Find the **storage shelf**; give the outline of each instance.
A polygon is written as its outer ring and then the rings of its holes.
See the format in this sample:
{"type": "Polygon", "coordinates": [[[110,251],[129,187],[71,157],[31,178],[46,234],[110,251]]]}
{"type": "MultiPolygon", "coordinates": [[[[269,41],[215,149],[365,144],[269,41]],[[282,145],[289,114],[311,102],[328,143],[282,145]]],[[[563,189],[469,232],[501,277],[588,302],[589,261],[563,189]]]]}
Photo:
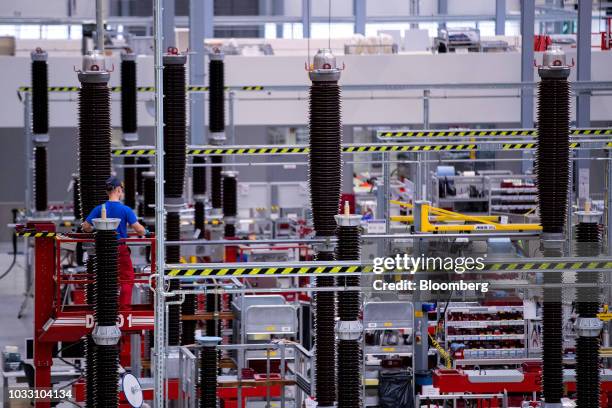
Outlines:
{"type": "Polygon", "coordinates": [[[469,334],[471,335],[448,335],[447,337],[448,341],[487,341],[510,340],[524,340],[525,336],[524,334],[500,334],[488,335],[490,334],[475,335],[469,334]]]}
{"type": "Polygon", "coordinates": [[[525,321],[522,319],[515,320],[502,320],[480,321],[447,321],[447,327],[468,328],[482,328],[504,326],[523,326],[525,321]]]}

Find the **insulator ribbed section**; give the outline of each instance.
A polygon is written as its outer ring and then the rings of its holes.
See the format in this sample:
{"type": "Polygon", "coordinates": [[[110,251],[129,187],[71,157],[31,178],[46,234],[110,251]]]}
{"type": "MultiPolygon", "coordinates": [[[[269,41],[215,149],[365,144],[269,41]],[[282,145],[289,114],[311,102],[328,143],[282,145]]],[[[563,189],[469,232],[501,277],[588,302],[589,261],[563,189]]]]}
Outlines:
{"type": "MultiPolygon", "coordinates": [[[[576,364],[577,403],[578,407],[594,408],[599,407],[600,387],[600,361],[599,357],[600,347],[600,337],[585,337],[579,336],[576,341],[576,364]]],[[[590,284],[590,287],[577,287],[576,292],[576,311],[579,318],[596,318],[600,305],[600,295],[599,291],[600,273],[596,272],[578,272],[576,280],[577,284],[590,284]]],[[[602,229],[598,223],[581,222],[576,227],[576,252],[579,257],[597,257],[601,252],[602,229]]]]}
{"type": "Polygon", "coordinates": [[[236,177],[230,176],[224,176],[223,179],[222,202],[223,202],[223,213],[225,217],[235,217],[237,214],[237,182],[236,177]]]}
{"type": "MultiPolygon", "coordinates": [[[[96,361],[96,354],[95,349],[96,345],[89,333],[83,340],[86,363],[85,377],[86,385],[85,391],[86,393],[86,407],[94,407],[94,397],[95,379],[97,371],[95,363],[96,361]]],[[[86,285],[86,298],[87,304],[93,306],[95,303],[95,291],[94,284],[91,283],[86,285]]],[[[95,278],[95,257],[88,257],[86,265],[88,278],[94,280],[95,278]]]]}
{"type": "MultiPolygon", "coordinates": [[[[220,295],[216,294],[208,293],[206,296],[205,308],[206,312],[211,313],[215,312],[221,308],[221,302],[220,295]]],[[[209,319],[211,320],[206,320],[206,336],[214,337],[219,336],[221,327],[221,321],[219,320],[209,319]]]]}
{"type": "MultiPolygon", "coordinates": [[[[212,208],[218,209],[222,209],[222,176],[221,174],[222,170],[222,166],[212,166],[211,169],[211,200],[212,208]]],[[[223,156],[211,156],[211,164],[221,164],[223,161],[223,156]]]]}
{"type": "MultiPolygon", "coordinates": [[[[206,167],[193,167],[192,190],[194,195],[204,195],[206,192],[206,167]]],[[[199,156],[193,156],[193,164],[205,164],[206,162],[205,157],[199,156]]]]}
{"type": "MultiPolygon", "coordinates": [[[[136,208],[136,186],[137,182],[136,177],[136,172],[134,167],[124,167],[124,190],[125,196],[124,201],[125,205],[133,209],[136,208]]],[[[124,164],[128,166],[134,165],[136,161],[134,157],[124,157],[124,164]]]]}
{"type": "Polygon", "coordinates": [[[82,218],[81,213],[81,206],[79,190],[79,178],[77,175],[73,175],[72,194],[73,192],[73,215],[76,222],[82,218]]]}
{"type": "Polygon", "coordinates": [[[123,133],[137,133],[137,78],[136,61],[124,60],[121,63],[121,120],[123,133]]]}
{"type": "Polygon", "coordinates": [[[600,341],[599,337],[578,337],[576,341],[576,365],[577,407],[584,408],[596,408],[600,407],[600,363],[599,359],[600,341]]]}
{"type": "MultiPolygon", "coordinates": [[[[181,305],[170,305],[168,317],[169,321],[168,326],[168,344],[174,346],[179,345],[181,341],[181,322],[180,318],[181,314],[181,305]]],[[[180,241],[180,214],[177,212],[169,212],[166,216],[166,239],[169,241],[180,241]]],[[[180,263],[180,246],[173,245],[166,247],[166,263],[180,263]]],[[[181,287],[179,281],[175,280],[170,280],[169,289],[171,291],[177,290],[181,287]]],[[[178,300],[178,297],[171,297],[170,300],[178,300]]]]}
{"type": "MultiPolygon", "coordinates": [[[[189,345],[195,343],[195,333],[197,321],[193,320],[182,320],[181,339],[182,345],[189,345]]],[[[197,299],[195,294],[186,294],[184,300],[184,301],[181,305],[181,315],[194,315],[196,312],[197,299]]]]}
{"type": "Polygon", "coordinates": [[[209,128],[210,132],[223,132],[225,128],[225,119],[224,86],[224,62],[220,60],[211,60],[209,64],[209,128]]]}
{"type": "Polygon", "coordinates": [[[186,96],[185,73],[185,66],[180,64],[165,64],[163,73],[164,81],[163,85],[164,95],[164,163],[165,187],[165,197],[180,198],[183,194],[185,177],[186,161],[186,96]]]}
{"type": "Polygon", "coordinates": [[[96,359],[96,369],[98,373],[95,377],[94,394],[95,394],[94,407],[115,408],[119,406],[119,386],[118,388],[119,378],[118,370],[119,364],[119,351],[117,345],[98,345],[95,347],[96,359]]]}
{"type": "MultiPolygon", "coordinates": [[[[543,369],[542,382],[544,399],[548,403],[560,403],[563,393],[563,363],[562,359],[563,355],[563,323],[562,292],[561,288],[543,288],[543,299],[544,301],[542,315],[543,339],[542,355],[543,369]]],[[[558,284],[562,283],[562,278],[561,273],[543,273],[543,280],[544,284],[558,284]]],[[[548,250],[544,252],[544,257],[559,257],[563,255],[559,251],[548,250]]]]}
{"type": "Polygon", "coordinates": [[[118,247],[117,232],[114,230],[98,230],[95,234],[96,257],[95,272],[95,292],[94,315],[96,323],[101,326],[112,326],[117,323],[118,311],[118,293],[119,289],[118,272],[118,247]]]}
{"type": "Polygon", "coordinates": [[[200,354],[200,395],[199,408],[218,408],[217,393],[217,384],[218,362],[218,353],[215,347],[202,347],[200,354]]]}
{"type": "MultiPolygon", "coordinates": [[[[149,170],[144,167],[138,167],[136,170],[136,174],[137,180],[136,184],[137,188],[137,192],[139,195],[143,194],[144,189],[143,174],[145,172],[149,170]]],[[[138,157],[136,161],[136,164],[140,166],[141,165],[148,165],[151,163],[150,162],[149,158],[145,157],[138,157]]]]}
{"type": "Polygon", "coordinates": [[[111,134],[110,111],[110,91],[106,83],[100,83],[82,82],[79,94],[79,190],[81,201],[81,218],[87,217],[96,206],[102,204],[107,200],[106,187],[106,180],[111,176],[111,134]]]}
{"type": "Polygon", "coordinates": [[[32,89],[32,130],[34,134],[47,134],[49,130],[48,97],[48,65],[46,61],[32,61],[31,73],[32,89]]]}
{"type": "Polygon", "coordinates": [[[155,216],[155,186],[155,181],[154,177],[149,177],[145,176],[143,179],[143,197],[142,212],[142,216],[146,218],[154,218],[155,216]]]}
{"type": "Polygon", "coordinates": [[[36,146],[34,152],[34,165],[35,169],[34,182],[35,204],[36,211],[46,211],[48,208],[47,183],[47,150],[46,146],[36,146]]]}
{"type": "MultiPolygon", "coordinates": [[[[341,261],[356,261],[360,260],[361,226],[339,226],[337,232],[336,260],[341,261]]],[[[338,313],[341,321],[354,321],[359,319],[360,302],[360,293],[355,291],[341,291],[338,295],[338,313]]],[[[338,285],[351,287],[360,285],[360,280],[359,276],[349,276],[338,278],[338,285]]]]}
{"type": "Polygon", "coordinates": [[[361,390],[362,351],[359,342],[354,340],[339,340],[338,345],[338,401],[337,408],[358,408],[363,406],[361,390]]]}
{"type": "Polygon", "coordinates": [[[336,82],[313,82],[310,91],[310,106],[309,119],[310,141],[309,164],[310,195],[314,226],[317,236],[335,236],[336,224],[334,217],[338,213],[341,188],[341,113],[340,88],[336,82]]]}
{"type": "Polygon", "coordinates": [[[200,237],[203,236],[205,229],[205,203],[202,201],[196,201],[194,205],[194,228],[200,231],[200,237]]]}
{"type": "MultiPolygon", "coordinates": [[[[315,352],[316,380],[315,378],[317,400],[320,406],[333,406],[336,399],[336,362],[335,327],[336,297],[335,292],[328,291],[315,292],[314,299],[316,307],[314,316],[315,352]]],[[[316,287],[320,288],[335,287],[335,278],[332,276],[318,276],[316,279],[316,287]]],[[[334,261],[335,257],[333,252],[318,252],[316,256],[316,261],[334,261]]]]}
{"type": "Polygon", "coordinates": [[[558,233],[563,232],[567,217],[569,174],[569,82],[565,79],[542,78],[538,86],[538,140],[536,158],[536,164],[538,195],[540,216],[543,232],[558,233]]]}

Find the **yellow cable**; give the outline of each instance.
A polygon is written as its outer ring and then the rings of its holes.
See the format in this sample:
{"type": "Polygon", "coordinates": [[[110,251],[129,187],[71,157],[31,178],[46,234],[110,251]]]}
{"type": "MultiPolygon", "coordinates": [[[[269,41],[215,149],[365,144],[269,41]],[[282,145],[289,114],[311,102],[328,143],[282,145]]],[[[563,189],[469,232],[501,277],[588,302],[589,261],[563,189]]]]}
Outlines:
{"type": "Polygon", "coordinates": [[[452,359],[449,353],[434,339],[432,335],[428,333],[429,339],[431,340],[432,344],[437,351],[445,362],[445,366],[449,369],[452,368],[452,359]]]}

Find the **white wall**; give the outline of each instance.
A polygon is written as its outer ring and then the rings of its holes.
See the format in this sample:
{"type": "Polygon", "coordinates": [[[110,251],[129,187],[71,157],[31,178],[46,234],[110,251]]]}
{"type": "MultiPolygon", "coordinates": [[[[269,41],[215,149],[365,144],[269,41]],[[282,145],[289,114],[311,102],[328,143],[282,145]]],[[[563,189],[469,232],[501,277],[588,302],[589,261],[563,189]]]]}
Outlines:
{"type": "MultiPolygon", "coordinates": [[[[340,56],[339,61],[347,65],[340,81],[343,85],[393,84],[475,83],[520,82],[520,53],[516,53],[420,55],[340,56]]],[[[520,117],[520,106],[517,89],[499,90],[433,90],[432,96],[445,98],[431,100],[431,123],[452,123],[464,125],[483,123],[517,123],[520,117]],[[495,98],[473,97],[493,94],[495,98]]],[[[343,119],[345,125],[384,124],[394,125],[422,123],[422,101],[413,98],[421,95],[421,91],[343,91],[343,119]]],[[[304,125],[307,120],[307,91],[237,92],[235,125],[304,125]]],[[[279,56],[257,57],[227,56],[226,61],[227,84],[231,86],[260,85],[310,85],[304,68],[305,56],[279,56]]],[[[30,84],[29,57],[0,57],[0,87],[3,103],[0,112],[0,127],[23,127],[23,108],[16,95],[17,87],[30,84]]],[[[51,56],[50,61],[50,85],[65,86],[78,86],[77,74],[72,69],[80,63],[79,58],[51,56]]],[[[51,127],[76,126],[77,109],[75,94],[53,94],[51,99],[72,98],[70,102],[50,102],[51,127]]],[[[612,53],[594,51],[593,55],[592,74],[594,81],[612,81],[612,53]]],[[[610,121],[612,117],[612,96],[592,98],[592,121],[610,121]]],[[[138,65],[138,81],[141,86],[153,85],[152,58],[140,58],[138,65]]],[[[152,93],[140,93],[139,122],[142,126],[152,125],[152,118],[145,110],[145,100],[152,100],[152,93]]],[[[113,94],[113,124],[119,127],[119,94],[113,94]]],[[[116,71],[112,74],[111,85],[119,85],[119,62],[115,60],[116,71]]],[[[571,79],[575,77],[574,68],[571,79]]]]}

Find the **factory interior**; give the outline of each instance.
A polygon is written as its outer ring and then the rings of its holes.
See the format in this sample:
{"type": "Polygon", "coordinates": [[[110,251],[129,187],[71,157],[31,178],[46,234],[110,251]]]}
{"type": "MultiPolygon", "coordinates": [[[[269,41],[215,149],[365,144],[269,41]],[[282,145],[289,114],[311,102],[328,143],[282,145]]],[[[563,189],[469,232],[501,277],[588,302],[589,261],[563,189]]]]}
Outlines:
{"type": "Polygon", "coordinates": [[[612,2],[595,0],[24,0],[0,3],[0,187],[0,407],[175,408],[523,408],[612,407],[612,133],[612,2]]]}

